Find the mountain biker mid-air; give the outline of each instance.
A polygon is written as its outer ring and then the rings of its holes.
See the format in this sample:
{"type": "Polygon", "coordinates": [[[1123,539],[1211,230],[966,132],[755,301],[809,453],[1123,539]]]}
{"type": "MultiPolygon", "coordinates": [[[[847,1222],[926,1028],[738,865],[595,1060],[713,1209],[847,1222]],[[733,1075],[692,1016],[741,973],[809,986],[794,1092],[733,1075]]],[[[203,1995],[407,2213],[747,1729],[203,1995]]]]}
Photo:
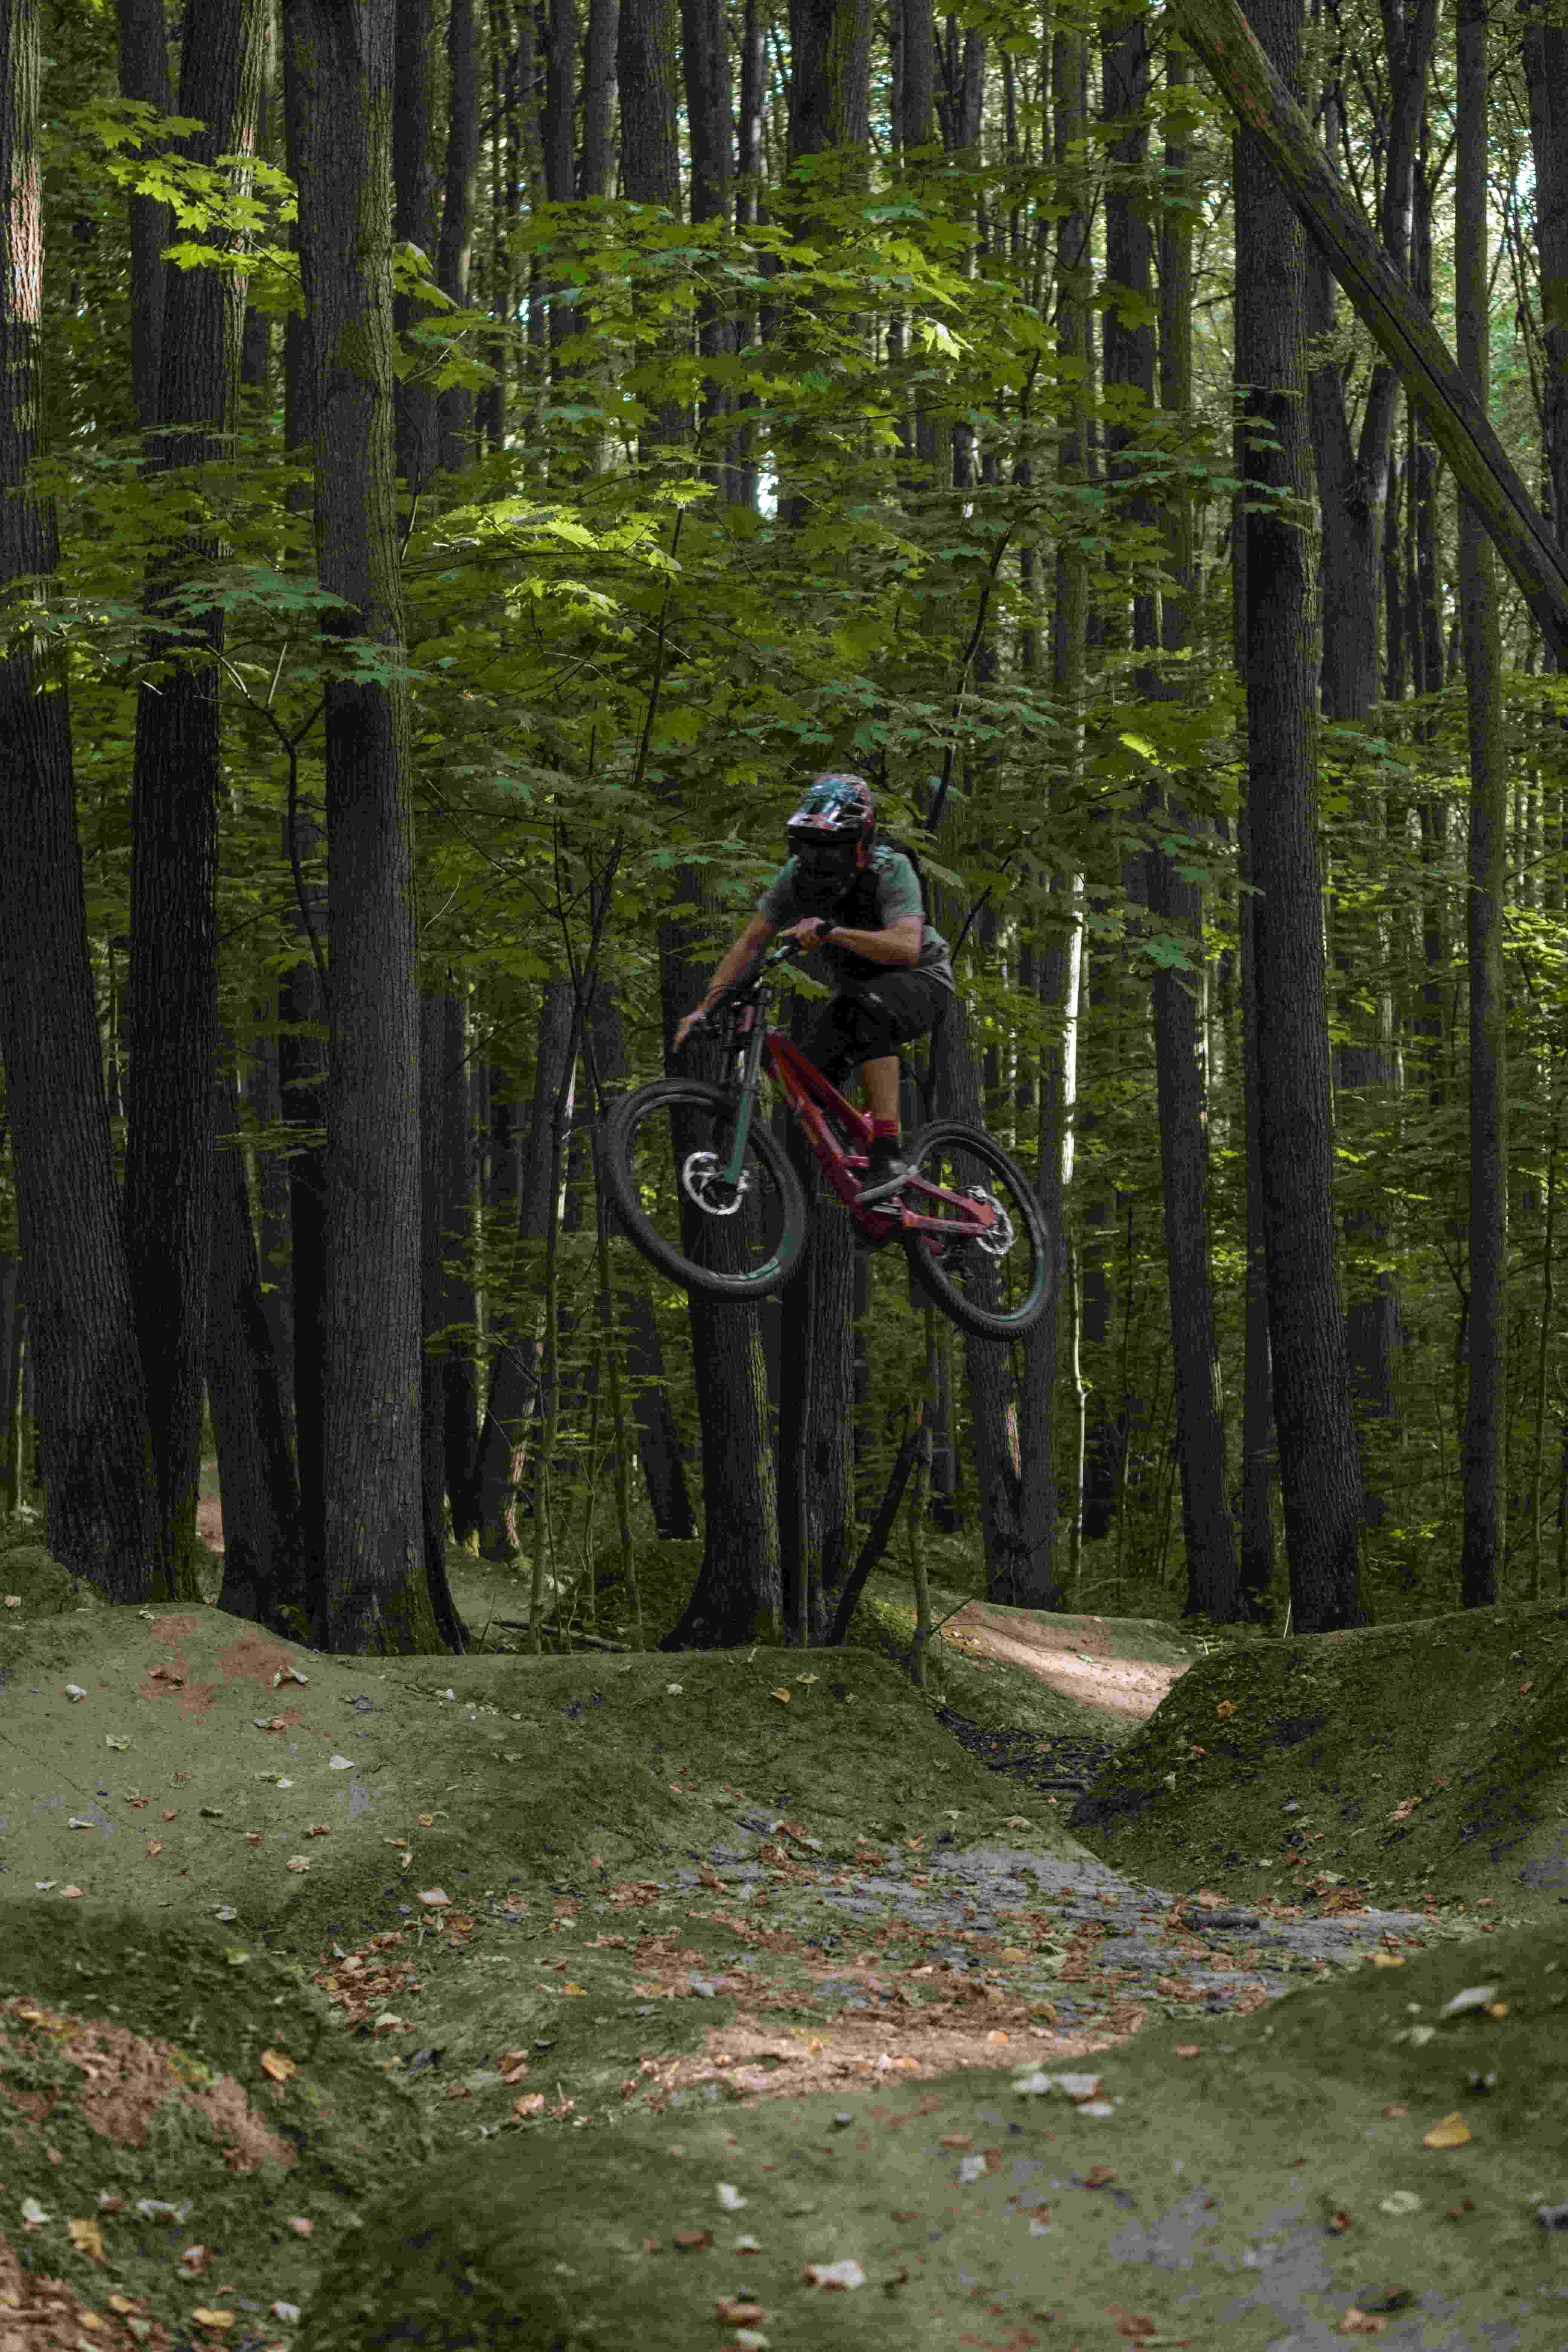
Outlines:
{"type": "Polygon", "coordinates": [[[871,788],[858,774],[829,772],[815,779],[786,828],[791,855],[759,903],[757,910],[721,959],[704,1000],[679,1024],[673,1043],[679,1048],[731,984],[744,977],[773,936],[796,940],[805,954],[821,953],[836,986],[803,1043],[802,1051],[840,1089],[854,1064],[860,1063],[873,1127],[869,1165],[857,1204],[863,1207],[895,1197],[910,1173],[900,1154],[899,1047],[932,1030],[955,992],[947,943],[924,916],[920,877],[910,858],[891,844],[879,844],[871,788]]]}

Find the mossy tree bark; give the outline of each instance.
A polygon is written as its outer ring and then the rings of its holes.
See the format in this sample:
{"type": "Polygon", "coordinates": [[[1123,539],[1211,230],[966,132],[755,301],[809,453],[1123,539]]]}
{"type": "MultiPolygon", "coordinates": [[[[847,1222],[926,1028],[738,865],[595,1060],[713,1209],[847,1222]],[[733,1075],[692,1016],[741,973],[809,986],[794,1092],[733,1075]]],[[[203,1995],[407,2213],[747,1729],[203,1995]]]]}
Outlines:
{"type": "MultiPolygon", "coordinates": [[[[1365,1622],[1358,1579],[1360,1479],[1333,1254],[1331,1116],[1316,812],[1304,389],[1304,236],[1256,135],[1245,130],[1237,145],[1237,398],[1254,423],[1242,428],[1248,756],[1247,811],[1253,863],[1259,1143],[1275,1406],[1295,1627],[1303,1633],[1365,1622]]],[[[1254,20],[1279,77],[1292,89],[1299,70],[1296,0],[1258,0],[1254,20]]]]}
{"type": "Polygon", "coordinates": [[[317,558],[321,584],[343,601],[327,629],[335,672],[326,688],[325,760],[331,975],[327,1111],[325,1496],[325,1615],[329,1646],[356,1652],[435,1648],[438,1640],[425,1568],[420,1469],[419,1024],[414,894],[408,686],[405,676],[394,461],[391,161],[393,0],[285,0],[285,30],[294,52],[303,290],[310,321],[317,558]]]}
{"type": "MultiPolygon", "coordinates": [[[[127,1252],[160,1495],[156,1591],[163,1597],[199,1598],[193,1549],[199,1471],[211,1221],[216,977],[216,889],[220,763],[219,668],[225,635],[221,606],[170,619],[172,603],[190,579],[209,573],[222,552],[214,534],[184,532],[154,546],[148,568],[149,656],[155,672],[138,695],[132,808],[129,1113],[124,1209],[127,1252]]],[[[157,434],[148,446],[147,476],[174,499],[182,522],[208,467],[231,455],[226,436],[237,415],[244,305],[241,281],[231,269],[170,269],[164,295],[157,434]]],[[[179,89],[179,111],[202,126],[183,143],[190,160],[205,164],[252,149],[260,82],[262,0],[216,0],[187,16],[179,89]]]]}

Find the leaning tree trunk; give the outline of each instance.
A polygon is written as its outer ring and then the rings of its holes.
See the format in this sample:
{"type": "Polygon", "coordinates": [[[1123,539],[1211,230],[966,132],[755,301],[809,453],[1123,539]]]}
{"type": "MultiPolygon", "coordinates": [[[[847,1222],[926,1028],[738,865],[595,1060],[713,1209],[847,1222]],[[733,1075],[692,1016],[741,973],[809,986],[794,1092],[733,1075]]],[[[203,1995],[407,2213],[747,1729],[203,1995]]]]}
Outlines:
{"type": "Polygon", "coordinates": [[[326,688],[325,761],[331,968],[327,1133],[325,1490],[326,1612],[330,1646],[356,1652],[434,1648],[438,1640],[425,1570],[420,1471],[418,1000],[416,961],[408,689],[405,677],[394,470],[391,169],[393,0],[286,0],[285,23],[295,55],[302,279],[311,328],[317,552],[321,586],[342,602],[327,625],[327,653],[342,652],[326,688]]]}
{"type": "Polygon", "coordinates": [[[1458,480],[1481,508],[1492,541],[1559,658],[1568,659],[1568,561],[1542,523],[1537,508],[1420,303],[1400,280],[1356,205],[1333,179],[1288,77],[1270,59],[1236,0],[1175,0],[1174,21],[1237,110],[1258,152],[1260,187],[1266,154],[1271,180],[1321,246],[1365,327],[1391,362],[1458,480]]]}
{"type": "MultiPolygon", "coordinates": [[[[0,1035],[16,1182],[27,1309],[27,1351],[48,1482],[47,1540],[56,1556],[115,1601],[141,1601],[151,1592],[155,1551],[156,1489],[142,1370],[136,1344],[103,1087],[75,806],[66,679],[36,636],[21,636],[0,658],[0,1035]]],[[[54,508],[30,487],[38,444],[42,266],[42,179],[38,140],[40,15],[31,0],[0,0],[0,593],[53,574],[58,559],[54,508]]]]}
{"type": "MultiPolygon", "coordinates": [[[[1248,761],[1247,810],[1253,858],[1259,1134],[1275,1406],[1294,1622],[1301,1633],[1364,1622],[1358,1572],[1360,1480],[1333,1255],[1331,1115],[1313,751],[1310,595],[1305,518],[1309,483],[1302,394],[1304,380],[1304,248],[1301,232],[1253,133],[1243,131],[1237,151],[1237,397],[1262,425],[1244,429],[1241,469],[1247,490],[1245,574],[1248,761]]],[[[1283,78],[1293,84],[1298,66],[1295,0],[1258,0],[1254,16],[1283,78]]]]}
{"type": "MultiPolygon", "coordinates": [[[[218,680],[225,633],[221,606],[173,617],[175,599],[220,562],[220,545],[205,533],[155,543],[148,572],[149,656],[157,673],[138,695],[132,806],[130,1090],[124,1210],[127,1252],[159,1487],[159,1556],[154,1588],[165,1597],[199,1598],[193,1549],[198,1486],[211,1214],[216,977],[216,884],[220,764],[218,680]]],[[[231,455],[226,436],[237,412],[244,302],[241,282],[231,269],[172,269],[164,297],[157,434],[148,447],[149,483],[164,481],[178,513],[198,496],[205,470],[231,455]]],[[[262,0],[216,0],[187,16],[179,93],[180,114],[200,124],[184,144],[190,161],[206,166],[252,147],[260,80],[262,0]]]]}

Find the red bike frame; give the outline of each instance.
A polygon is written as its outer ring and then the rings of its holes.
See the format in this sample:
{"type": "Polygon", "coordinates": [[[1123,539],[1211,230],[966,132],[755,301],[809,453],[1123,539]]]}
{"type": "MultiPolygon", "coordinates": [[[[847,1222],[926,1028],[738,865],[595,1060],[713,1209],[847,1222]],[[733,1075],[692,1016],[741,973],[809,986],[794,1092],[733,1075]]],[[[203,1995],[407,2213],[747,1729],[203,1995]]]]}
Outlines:
{"type": "MultiPolygon", "coordinates": [[[[869,1240],[880,1243],[902,1234],[927,1232],[949,1244],[956,1237],[952,1211],[973,1221],[975,1234],[986,1232],[997,1222],[994,1206],[934,1185],[918,1175],[885,1207],[857,1208],[856,1203],[868,1157],[871,1139],[871,1118],[853,1106],[783,1031],[773,1028],[765,1032],[763,1053],[769,1074],[785,1095],[829,1183],[869,1240]],[[858,1147],[846,1153],[823,1113],[831,1113],[858,1147]],[[910,1195],[923,1195],[949,1211],[942,1217],[921,1213],[910,1195]]],[[[755,1013],[749,1007],[739,1017],[742,1034],[755,1013]]]]}

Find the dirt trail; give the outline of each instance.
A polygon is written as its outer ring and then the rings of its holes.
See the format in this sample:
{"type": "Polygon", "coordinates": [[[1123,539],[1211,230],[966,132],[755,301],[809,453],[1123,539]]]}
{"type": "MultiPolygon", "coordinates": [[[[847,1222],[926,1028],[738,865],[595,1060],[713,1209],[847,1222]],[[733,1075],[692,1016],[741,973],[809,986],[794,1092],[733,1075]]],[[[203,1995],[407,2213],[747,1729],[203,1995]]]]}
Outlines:
{"type": "Polygon", "coordinates": [[[996,1610],[976,1601],[959,1612],[943,1630],[945,1638],[970,1654],[991,1657],[1021,1667],[1065,1696],[1107,1713],[1139,1721],[1147,1719],[1193,1661],[1169,1662],[1115,1654],[1103,1632],[1092,1619],[1033,1616],[1021,1612],[996,1610]]]}

